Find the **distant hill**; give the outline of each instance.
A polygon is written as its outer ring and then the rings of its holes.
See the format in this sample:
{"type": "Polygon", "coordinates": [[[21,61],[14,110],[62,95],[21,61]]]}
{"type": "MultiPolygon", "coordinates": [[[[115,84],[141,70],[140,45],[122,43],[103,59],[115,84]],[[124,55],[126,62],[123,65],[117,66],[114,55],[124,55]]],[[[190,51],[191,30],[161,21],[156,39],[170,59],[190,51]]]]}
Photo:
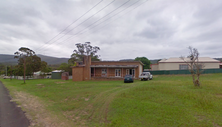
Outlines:
{"type": "Polygon", "coordinates": [[[222,58],[213,58],[217,60],[218,60],[222,62],[222,58]]]}
{"type": "Polygon", "coordinates": [[[134,61],[134,59],[120,59],[122,60],[118,60],[121,61],[134,61]]]}
{"type": "Polygon", "coordinates": [[[14,55],[0,54],[0,63],[13,65],[16,64],[17,64],[17,59],[14,59],[14,55]]]}
{"type": "Polygon", "coordinates": [[[36,55],[42,59],[40,60],[47,62],[47,63],[52,65],[64,63],[68,63],[69,58],[60,58],[48,56],[42,55],[40,54],[36,55]]]}
{"type": "MultiPolygon", "coordinates": [[[[50,65],[54,65],[64,63],[68,63],[68,59],[70,58],[60,58],[48,56],[43,55],[39,54],[36,55],[42,59],[40,60],[47,62],[49,66],[50,65]]],[[[14,60],[14,55],[0,54],[0,63],[5,64],[10,64],[14,65],[18,63],[16,62],[19,60],[15,59],[14,60]]]]}
{"type": "Polygon", "coordinates": [[[153,59],[155,60],[150,60],[151,62],[151,64],[157,64],[159,60],[160,61],[162,59],[153,59]]]}

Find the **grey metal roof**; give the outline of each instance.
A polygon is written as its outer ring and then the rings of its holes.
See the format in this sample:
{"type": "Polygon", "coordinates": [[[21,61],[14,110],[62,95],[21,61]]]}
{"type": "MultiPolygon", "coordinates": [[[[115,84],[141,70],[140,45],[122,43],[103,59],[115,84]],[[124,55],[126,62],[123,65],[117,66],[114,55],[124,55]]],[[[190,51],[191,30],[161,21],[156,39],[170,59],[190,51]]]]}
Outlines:
{"type": "Polygon", "coordinates": [[[91,62],[97,63],[102,62],[106,62],[110,63],[114,62],[117,63],[115,62],[122,63],[127,63],[125,62],[132,63],[139,63],[143,65],[145,65],[140,61],[93,61],[91,62]]]}
{"type": "Polygon", "coordinates": [[[102,68],[104,67],[105,68],[136,68],[139,66],[137,65],[92,65],[89,67],[102,68]]]}
{"type": "Polygon", "coordinates": [[[64,70],[54,70],[51,72],[64,72],[64,70]]]}
{"type": "MultiPolygon", "coordinates": [[[[185,62],[180,58],[170,58],[168,59],[163,59],[160,61],[158,62],[161,63],[168,63],[169,61],[169,63],[173,62],[171,63],[178,62],[185,62]]],[[[201,62],[211,62],[209,63],[214,62],[212,63],[216,62],[220,62],[219,61],[209,57],[199,57],[198,61],[201,62]]],[[[183,59],[188,62],[191,60],[188,58],[183,59]]]]}

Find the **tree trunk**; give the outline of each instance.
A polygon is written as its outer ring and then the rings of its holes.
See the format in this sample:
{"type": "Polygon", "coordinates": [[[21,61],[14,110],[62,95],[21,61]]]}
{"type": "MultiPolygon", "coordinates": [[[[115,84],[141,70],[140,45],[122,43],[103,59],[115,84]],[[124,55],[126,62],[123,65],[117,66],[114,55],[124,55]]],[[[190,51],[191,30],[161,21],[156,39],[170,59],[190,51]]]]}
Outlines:
{"type": "Polygon", "coordinates": [[[24,58],[24,78],[23,76],[24,80],[24,85],[25,83],[25,79],[26,67],[26,58],[24,58]]]}

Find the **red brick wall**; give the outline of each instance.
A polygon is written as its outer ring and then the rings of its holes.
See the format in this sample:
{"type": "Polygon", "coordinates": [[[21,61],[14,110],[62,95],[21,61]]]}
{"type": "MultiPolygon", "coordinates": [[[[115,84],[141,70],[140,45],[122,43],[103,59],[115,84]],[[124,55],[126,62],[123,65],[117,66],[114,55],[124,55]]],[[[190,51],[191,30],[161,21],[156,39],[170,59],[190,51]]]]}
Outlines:
{"type": "MultiPolygon", "coordinates": [[[[121,71],[121,77],[123,78],[126,74],[126,69],[133,69],[131,68],[95,68],[95,77],[102,77],[101,73],[102,75],[102,69],[107,69],[107,77],[115,77],[115,69],[120,69],[121,71]]],[[[138,78],[139,74],[139,68],[135,68],[135,78],[138,78]]],[[[92,74],[92,77],[94,77],[94,74],[92,74]]]]}
{"type": "MultiPolygon", "coordinates": [[[[97,62],[95,61],[91,62],[91,57],[84,57],[84,66],[77,66],[72,68],[72,71],[73,81],[77,81],[90,80],[91,75],[94,76],[94,73],[91,73],[91,70],[90,65],[138,65],[138,67],[133,69],[135,69],[135,78],[138,78],[139,74],[139,67],[141,64],[140,62],[136,61],[124,62],[126,61],[101,61],[97,62]]],[[[123,78],[126,74],[126,70],[127,68],[95,68],[95,77],[102,77],[102,69],[107,69],[107,77],[114,77],[115,79],[115,69],[121,69],[121,77],[123,78]]],[[[130,69],[132,69],[133,68],[128,68],[130,69]]],[[[92,69],[94,69],[93,67],[92,69]]]]}
{"type": "Polygon", "coordinates": [[[72,80],[75,81],[83,81],[83,67],[73,67],[72,70],[72,80]]]}
{"type": "MultiPolygon", "coordinates": [[[[139,65],[141,65],[141,63],[137,61],[126,61],[128,62],[124,61],[93,61],[92,60],[91,65],[138,65],[138,67],[133,69],[135,69],[135,78],[138,78],[139,76],[139,65]]],[[[126,74],[126,69],[129,69],[127,68],[108,68],[107,71],[108,75],[106,76],[111,77],[115,77],[115,69],[121,69],[121,77],[124,77],[126,74]]],[[[101,68],[96,68],[96,75],[97,77],[101,76],[101,68]]],[[[128,68],[131,69],[133,68],[128,68]]]]}

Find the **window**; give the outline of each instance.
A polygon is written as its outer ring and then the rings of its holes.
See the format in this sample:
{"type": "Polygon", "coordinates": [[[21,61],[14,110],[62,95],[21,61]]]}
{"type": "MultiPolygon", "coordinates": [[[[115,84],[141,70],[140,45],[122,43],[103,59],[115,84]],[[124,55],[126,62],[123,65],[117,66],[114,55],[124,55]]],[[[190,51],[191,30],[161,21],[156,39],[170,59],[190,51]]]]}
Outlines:
{"type": "MultiPolygon", "coordinates": [[[[199,69],[202,69],[203,65],[202,67],[202,64],[198,64],[199,69]]],[[[196,69],[196,67],[197,66],[193,65],[193,69],[196,69]]]]}
{"type": "Polygon", "coordinates": [[[180,64],[179,66],[179,70],[188,70],[188,65],[184,64],[180,64]]]}
{"type": "Polygon", "coordinates": [[[135,77],[135,69],[132,69],[132,76],[135,77]]]}
{"type": "Polygon", "coordinates": [[[126,69],[126,75],[129,75],[129,69],[126,69]]]}
{"type": "Polygon", "coordinates": [[[103,77],[107,76],[107,69],[102,69],[101,77],[102,76],[103,77]]]}
{"type": "Polygon", "coordinates": [[[129,69],[129,74],[133,76],[134,78],[135,76],[135,69],[129,69]]]}
{"type": "Polygon", "coordinates": [[[115,77],[120,77],[121,75],[121,69],[115,69],[115,77]]]}
{"type": "Polygon", "coordinates": [[[107,74],[107,69],[102,69],[102,74],[107,74]]]}

